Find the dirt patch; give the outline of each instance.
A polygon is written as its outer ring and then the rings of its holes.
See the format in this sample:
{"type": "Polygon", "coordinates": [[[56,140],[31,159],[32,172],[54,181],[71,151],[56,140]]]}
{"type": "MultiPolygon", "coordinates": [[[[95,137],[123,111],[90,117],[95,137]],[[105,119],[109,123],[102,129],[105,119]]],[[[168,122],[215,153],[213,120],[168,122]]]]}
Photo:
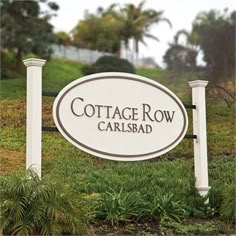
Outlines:
{"type": "Polygon", "coordinates": [[[25,101],[21,100],[2,100],[0,103],[0,115],[1,127],[6,127],[4,126],[10,127],[14,127],[14,128],[18,127],[22,127],[25,126],[26,116],[26,105],[25,101]]]}
{"type": "Polygon", "coordinates": [[[0,151],[0,173],[3,174],[11,173],[12,172],[20,169],[24,169],[25,167],[25,152],[17,151],[13,151],[5,148],[1,148],[0,151]]]}
{"type": "Polygon", "coordinates": [[[142,236],[153,236],[184,235],[219,235],[223,234],[230,235],[234,235],[235,231],[235,224],[221,221],[218,219],[199,219],[193,218],[195,219],[188,219],[181,223],[169,223],[167,226],[163,223],[158,223],[158,221],[154,221],[149,220],[137,222],[133,221],[116,224],[112,226],[106,222],[102,221],[91,224],[88,230],[91,235],[117,236],[133,235],[142,236]]]}
{"type": "Polygon", "coordinates": [[[104,222],[102,221],[91,225],[89,230],[92,234],[97,235],[102,235],[117,236],[124,235],[122,236],[129,235],[141,235],[160,235],[160,226],[158,222],[154,221],[137,222],[133,221],[121,223],[113,225],[109,224],[104,224],[104,222]]]}
{"type": "MultiPolygon", "coordinates": [[[[26,123],[26,101],[22,100],[4,100],[0,101],[0,115],[1,127],[17,128],[21,127],[25,127],[26,123]]],[[[53,121],[52,114],[52,108],[53,102],[49,101],[45,102],[44,102],[42,106],[43,126],[55,126],[53,121]]]]}

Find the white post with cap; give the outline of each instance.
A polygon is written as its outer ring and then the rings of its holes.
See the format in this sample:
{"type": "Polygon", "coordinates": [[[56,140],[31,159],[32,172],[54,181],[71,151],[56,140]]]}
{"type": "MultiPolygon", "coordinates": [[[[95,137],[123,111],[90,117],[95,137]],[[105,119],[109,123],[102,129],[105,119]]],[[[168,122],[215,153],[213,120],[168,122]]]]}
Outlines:
{"type": "Polygon", "coordinates": [[[22,61],[27,68],[27,116],[26,123],[27,121],[26,130],[26,169],[31,168],[37,173],[41,179],[41,162],[42,156],[41,149],[42,143],[41,145],[42,137],[42,66],[45,64],[46,60],[40,59],[31,58],[22,61]]]}
{"type": "Polygon", "coordinates": [[[195,185],[198,191],[201,196],[206,196],[210,189],[208,181],[208,171],[207,148],[207,143],[206,120],[206,111],[205,92],[205,88],[209,81],[197,80],[189,82],[189,84],[192,89],[192,105],[196,105],[196,109],[193,109],[193,131],[196,136],[197,134],[197,139],[194,139],[194,168],[196,181],[195,185]]]}

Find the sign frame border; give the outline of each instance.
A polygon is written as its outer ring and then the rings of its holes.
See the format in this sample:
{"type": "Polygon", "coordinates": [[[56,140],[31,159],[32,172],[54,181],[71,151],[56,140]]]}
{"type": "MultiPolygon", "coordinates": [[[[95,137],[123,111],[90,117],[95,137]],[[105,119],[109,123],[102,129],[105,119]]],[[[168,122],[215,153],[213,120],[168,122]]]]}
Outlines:
{"type": "Polygon", "coordinates": [[[183,104],[179,98],[171,91],[167,88],[161,84],[155,81],[142,76],[127,73],[119,72],[105,72],[103,73],[99,73],[86,76],[77,79],[73,81],[67,85],[60,91],[58,95],[54,101],[53,108],[53,118],[56,125],[62,136],[79,149],[96,156],[106,159],[118,161],[138,161],[151,159],[159,156],[164,154],[168,152],[177,146],[183,139],[187,131],[188,127],[188,117],[187,112],[183,104]],[[123,155],[105,152],[92,148],[80,142],[76,139],[71,136],[66,130],[61,121],[59,117],[59,113],[58,109],[63,98],[69,91],[81,84],[97,80],[101,80],[102,79],[119,79],[130,80],[140,82],[156,88],[160,90],[165,93],[173,99],[179,106],[184,118],[184,124],[181,132],[179,136],[170,144],[163,148],[156,151],[151,152],[142,154],[135,155],[131,154],[127,155],[123,155]]]}

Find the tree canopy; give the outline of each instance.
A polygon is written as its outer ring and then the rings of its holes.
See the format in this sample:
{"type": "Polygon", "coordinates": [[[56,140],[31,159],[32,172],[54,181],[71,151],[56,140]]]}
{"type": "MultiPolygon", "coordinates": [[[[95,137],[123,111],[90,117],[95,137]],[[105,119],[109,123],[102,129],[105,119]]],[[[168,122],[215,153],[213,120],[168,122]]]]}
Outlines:
{"type": "Polygon", "coordinates": [[[120,25],[120,23],[110,15],[104,13],[97,16],[93,14],[87,14],[84,20],[80,21],[78,25],[72,30],[73,43],[78,46],[84,48],[94,49],[107,52],[115,53],[119,52],[120,45],[120,41],[118,36],[120,25]]]}
{"type": "Polygon", "coordinates": [[[71,40],[70,35],[63,31],[58,31],[60,32],[57,32],[54,34],[56,39],[56,42],[57,44],[67,46],[72,44],[71,40]]]}
{"type": "Polygon", "coordinates": [[[119,8],[115,3],[106,9],[99,7],[96,14],[91,14],[87,13],[84,20],[80,21],[76,27],[72,30],[73,38],[74,42],[79,44],[79,46],[88,48],[92,49],[96,49],[114,53],[119,52],[120,46],[120,41],[124,41],[126,49],[128,47],[130,38],[135,40],[135,50],[138,54],[139,48],[138,46],[140,42],[145,44],[145,37],[151,38],[158,41],[157,37],[149,33],[150,27],[162,21],[166,21],[170,25],[171,25],[170,21],[166,18],[162,17],[163,13],[162,11],[156,11],[152,9],[144,9],[145,1],[141,1],[136,7],[134,4],[127,4],[119,8]]]}
{"type": "Polygon", "coordinates": [[[51,53],[49,45],[54,41],[53,30],[53,26],[48,22],[52,14],[48,12],[41,12],[39,3],[41,2],[48,5],[48,8],[52,11],[58,10],[58,5],[53,2],[47,2],[47,0],[35,1],[23,1],[14,0],[10,1],[1,1],[1,27],[2,47],[12,51],[16,53],[17,69],[20,70],[22,62],[22,58],[25,53],[34,53],[43,57],[48,57],[51,53]]]}
{"type": "Polygon", "coordinates": [[[229,79],[234,74],[235,68],[235,27],[236,11],[231,12],[231,13],[226,10],[222,13],[215,10],[211,10],[208,12],[200,12],[192,23],[192,29],[190,33],[185,30],[179,30],[175,36],[173,43],[168,44],[170,45],[164,56],[164,60],[166,63],[168,68],[176,71],[196,68],[196,58],[198,53],[202,52],[204,61],[206,62],[206,69],[209,80],[214,79],[215,81],[218,79],[229,79]],[[180,35],[186,35],[186,45],[179,44],[179,39],[180,35]]]}
{"type": "Polygon", "coordinates": [[[198,45],[203,52],[204,56],[204,60],[210,73],[211,77],[218,78],[222,77],[227,78],[234,74],[235,66],[235,28],[236,10],[230,13],[226,10],[222,13],[212,10],[208,12],[203,12],[199,13],[193,23],[192,32],[191,43],[198,45]]]}
{"type": "Polygon", "coordinates": [[[128,44],[128,43],[131,38],[133,38],[135,43],[135,51],[138,55],[139,51],[139,44],[140,42],[146,45],[145,40],[145,38],[150,38],[159,41],[159,39],[154,35],[150,34],[150,27],[163,21],[168,23],[170,27],[171,26],[171,22],[166,18],[163,17],[163,11],[157,11],[153,9],[144,9],[145,1],[141,1],[136,7],[134,4],[127,4],[123,7],[121,9],[116,15],[118,20],[122,23],[122,28],[121,26],[120,33],[121,39],[123,39],[127,48],[128,44]]]}

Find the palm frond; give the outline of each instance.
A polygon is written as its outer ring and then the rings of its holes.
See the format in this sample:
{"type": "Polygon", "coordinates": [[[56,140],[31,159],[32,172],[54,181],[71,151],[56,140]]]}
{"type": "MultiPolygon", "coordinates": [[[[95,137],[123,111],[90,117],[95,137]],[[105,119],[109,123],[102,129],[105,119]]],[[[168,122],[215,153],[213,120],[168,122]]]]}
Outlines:
{"type": "Polygon", "coordinates": [[[146,2],[145,0],[141,1],[138,5],[137,9],[142,10],[142,9],[146,2]]]}
{"type": "Polygon", "coordinates": [[[168,27],[172,28],[172,24],[170,20],[166,18],[162,18],[159,20],[165,22],[170,26],[168,27]]]}
{"type": "Polygon", "coordinates": [[[32,233],[33,233],[35,229],[34,229],[33,225],[29,224],[24,224],[26,223],[22,222],[19,224],[14,226],[13,229],[12,233],[10,234],[15,235],[32,235],[32,233]]]}
{"type": "Polygon", "coordinates": [[[78,234],[82,227],[81,212],[79,215],[76,208],[71,201],[70,197],[64,189],[62,185],[45,178],[41,181],[34,173],[28,172],[25,174],[18,174],[5,179],[5,183],[1,183],[1,186],[6,186],[8,187],[0,190],[1,196],[0,201],[1,211],[0,220],[1,218],[0,231],[6,234],[17,235],[31,235],[34,233],[39,233],[43,235],[61,235],[64,229],[67,229],[67,233],[78,234]]]}
{"type": "Polygon", "coordinates": [[[144,37],[150,38],[157,41],[158,42],[160,42],[159,38],[155,36],[148,33],[143,34],[146,36],[144,37]]]}
{"type": "Polygon", "coordinates": [[[182,29],[183,30],[179,30],[174,37],[174,40],[176,44],[178,44],[179,38],[181,35],[187,36],[186,37],[188,41],[190,36],[189,34],[186,30],[182,29]]]}

